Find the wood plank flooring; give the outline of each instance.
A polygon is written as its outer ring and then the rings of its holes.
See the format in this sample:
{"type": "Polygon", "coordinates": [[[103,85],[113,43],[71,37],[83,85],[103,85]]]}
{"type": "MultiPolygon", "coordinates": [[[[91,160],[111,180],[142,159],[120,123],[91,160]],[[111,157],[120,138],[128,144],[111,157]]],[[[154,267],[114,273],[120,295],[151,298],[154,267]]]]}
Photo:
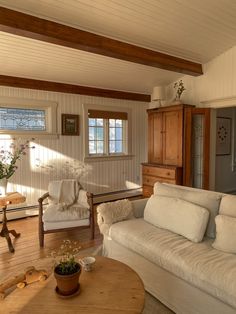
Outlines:
{"type": "MultiPolygon", "coordinates": [[[[54,233],[45,235],[45,244],[44,248],[40,248],[38,238],[38,217],[30,217],[8,222],[8,229],[14,229],[22,235],[16,239],[11,237],[15,249],[15,253],[9,253],[6,239],[0,237],[0,279],[6,277],[6,275],[20,268],[23,270],[28,263],[32,261],[32,263],[40,258],[47,257],[53,249],[59,247],[63,239],[78,240],[82,249],[96,246],[102,243],[102,236],[99,232],[97,223],[95,227],[95,239],[90,241],[90,230],[88,229],[73,231],[54,233]]],[[[2,226],[0,223],[0,229],[2,226]]]]}

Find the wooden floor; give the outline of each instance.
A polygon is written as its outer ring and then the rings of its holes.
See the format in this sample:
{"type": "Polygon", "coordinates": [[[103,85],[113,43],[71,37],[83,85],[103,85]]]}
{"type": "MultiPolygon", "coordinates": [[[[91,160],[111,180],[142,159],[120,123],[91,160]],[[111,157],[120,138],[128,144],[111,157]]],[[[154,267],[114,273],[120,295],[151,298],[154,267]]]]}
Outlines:
{"type": "MultiPolygon", "coordinates": [[[[47,257],[53,249],[59,247],[63,239],[78,240],[82,249],[92,247],[98,245],[102,243],[102,237],[99,232],[97,223],[95,229],[95,239],[90,241],[90,230],[86,229],[77,231],[63,232],[48,234],[45,235],[45,247],[40,249],[38,238],[38,217],[30,217],[13,221],[9,221],[8,224],[9,229],[15,229],[16,231],[22,233],[20,237],[16,239],[12,237],[13,243],[15,249],[15,253],[9,253],[6,239],[0,237],[0,280],[10,273],[20,268],[25,269],[24,264],[25,265],[32,261],[32,263],[40,258],[47,257]]],[[[1,229],[1,223],[0,226],[1,229]]]]}

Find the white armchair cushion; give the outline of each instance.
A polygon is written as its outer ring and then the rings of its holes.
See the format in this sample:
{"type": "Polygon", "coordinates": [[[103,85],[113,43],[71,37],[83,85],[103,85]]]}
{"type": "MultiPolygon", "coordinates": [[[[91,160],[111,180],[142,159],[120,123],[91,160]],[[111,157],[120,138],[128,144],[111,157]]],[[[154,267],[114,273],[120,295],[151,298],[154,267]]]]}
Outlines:
{"type": "Polygon", "coordinates": [[[44,213],[42,218],[44,222],[51,222],[66,221],[70,221],[89,218],[90,212],[87,208],[82,207],[78,204],[73,205],[67,210],[60,210],[60,208],[61,204],[52,204],[48,205],[44,213]]]}
{"type": "Polygon", "coordinates": [[[173,232],[181,235],[194,242],[201,242],[205,232],[209,217],[209,213],[207,209],[189,202],[185,201],[181,199],[163,196],[155,196],[151,196],[146,205],[144,212],[144,220],[156,226],[173,232]]]}
{"type": "Polygon", "coordinates": [[[214,248],[228,253],[236,253],[236,218],[231,217],[222,215],[218,215],[215,219],[216,225],[216,238],[212,245],[214,248]]]}

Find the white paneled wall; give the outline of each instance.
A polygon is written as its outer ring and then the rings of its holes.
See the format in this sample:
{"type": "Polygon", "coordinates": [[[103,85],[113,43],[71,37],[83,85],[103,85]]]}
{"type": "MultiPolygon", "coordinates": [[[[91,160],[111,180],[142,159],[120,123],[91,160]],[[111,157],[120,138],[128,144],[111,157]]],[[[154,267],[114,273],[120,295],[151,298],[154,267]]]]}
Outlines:
{"type": "Polygon", "coordinates": [[[9,181],[9,191],[16,190],[26,195],[28,204],[35,204],[39,196],[47,190],[48,182],[51,180],[67,177],[61,166],[65,161],[74,159],[82,161],[84,157],[83,146],[83,137],[84,133],[83,126],[83,104],[92,104],[108,106],[124,107],[132,109],[132,151],[133,157],[128,160],[116,160],[108,161],[90,162],[91,170],[83,179],[84,186],[94,193],[101,193],[132,188],[136,187],[140,185],[140,163],[146,160],[146,111],[148,104],[133,101],[109,99],[97,97],[59,93],[6,87],[0,87],[0,97],[13,97],[36,100],[54,101],[58,103],[58,110],[57,117],[59,134],[61,133],[61,113],[80,114],[80,136],[59,136],[58,139],[42,138],[35,140],[34,144],[37,148],[29,151],[27,155],[18,163],[19,167],[15,174],[9,181]],[[37,167],[39,159],[41,164],[54,164],[53,170],[37,167]]]}
{"type": "MultiPolygon", "coordinates": [[[[182,102],[186,104],[191,104],[200,107],[222,108],[231,107],[236,107],[236,45],[230,49],[212,60],[203,66],[204,75],[197,77],[191,77],[186,75],[181,78],[183,81],[186,89],[181,98],[182,102]]],[[[235,172],[232,171],[232,165],[231,156],[222,157],[216,156],[215,145],[211,145],[211,164],[216,165],[216,167],[211,167],[210,177],[211,189],[213,189],[225,192],[235,190],[236,187],[235,182],[235,172]],[[222,173],[226,174],[222,177],[222,173]]],[[[167,99],[166,104],[174,98],[174,91],[173,87],[174,83],[173,83],[167,87],[167,99]]],[[[211,142],[216,141],[216,136],[215,121],[211,126],[211,142]]]]}
{"type": "MultiPolygon", "coordinates": [[[[183,94],[181,98],[183,102],[187,104],[191,104],[195,105],[199,107],[204,107],[204,104],[201,104],[202,101],[212,101],[216,99],[223,99],[232,97],[236,97],[236,45],[234,47],[207,63],[203,67],[204,75],[197,77],[193,77],[185,75],[181,79],[183,80],[186,90],[183,94]]],[[[173,84],[170,84],[167,88],[167,96],[168,100],[174,99],[174,93],[173,84]]],[[[220,107],[224,107],[224,102],[223,100],[220,107]]],[[[225,106],[227,106],[226,101],[225,106]]],[[[235,103],[236,106],[236,100],[235,103]]]]}

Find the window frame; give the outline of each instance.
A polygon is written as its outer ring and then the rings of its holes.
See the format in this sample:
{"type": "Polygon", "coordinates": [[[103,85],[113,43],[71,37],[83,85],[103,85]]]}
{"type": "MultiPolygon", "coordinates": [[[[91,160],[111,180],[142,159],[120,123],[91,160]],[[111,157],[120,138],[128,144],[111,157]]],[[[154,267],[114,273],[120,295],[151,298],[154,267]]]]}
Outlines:
{"type": "Polygon", "coordinates": [[[84,104],[83,106],[84,126],[84,161],[108,160],[117,159],[129,159],[133,157],[132,152],[131,129],[132,130],[131,120],[132,118],[132,109],[126,107],[108,106],[104,106],[84,104]],[[124,152],[120,153],[109,153],[109,127],[108,122],[109,124],[109,119],[104,119],[104,125],[107,124],[104,128],[104,143],[106,154],[89,154],[89,128],[88,117],[89,119],[88,112],[90,110],[110,111],[117,112],[123,112],[127,113],[127,120],[123,120],[126,124],[125,128],[123,128],[123,142],[126,143],[124,152]],[[107,128],[107,133],[106,131],[107,128]]]}
{"type": "Polygon", "coordinates": [[[16,130],[0,129],[0,135],[19,135],[22,137],[29,137],[30,134],[38,138],[39,137],[44,136],[42,137],[49,136],[57,136],[57,119],[54,118],[57,117],[57,103],[53,102],[30,99],[15,98],[5,97],[0,97],[0,108],[11,108],[43,110],[45,111],[46,123],[46,130],[41,131],[23,130],[16,130]]]}

